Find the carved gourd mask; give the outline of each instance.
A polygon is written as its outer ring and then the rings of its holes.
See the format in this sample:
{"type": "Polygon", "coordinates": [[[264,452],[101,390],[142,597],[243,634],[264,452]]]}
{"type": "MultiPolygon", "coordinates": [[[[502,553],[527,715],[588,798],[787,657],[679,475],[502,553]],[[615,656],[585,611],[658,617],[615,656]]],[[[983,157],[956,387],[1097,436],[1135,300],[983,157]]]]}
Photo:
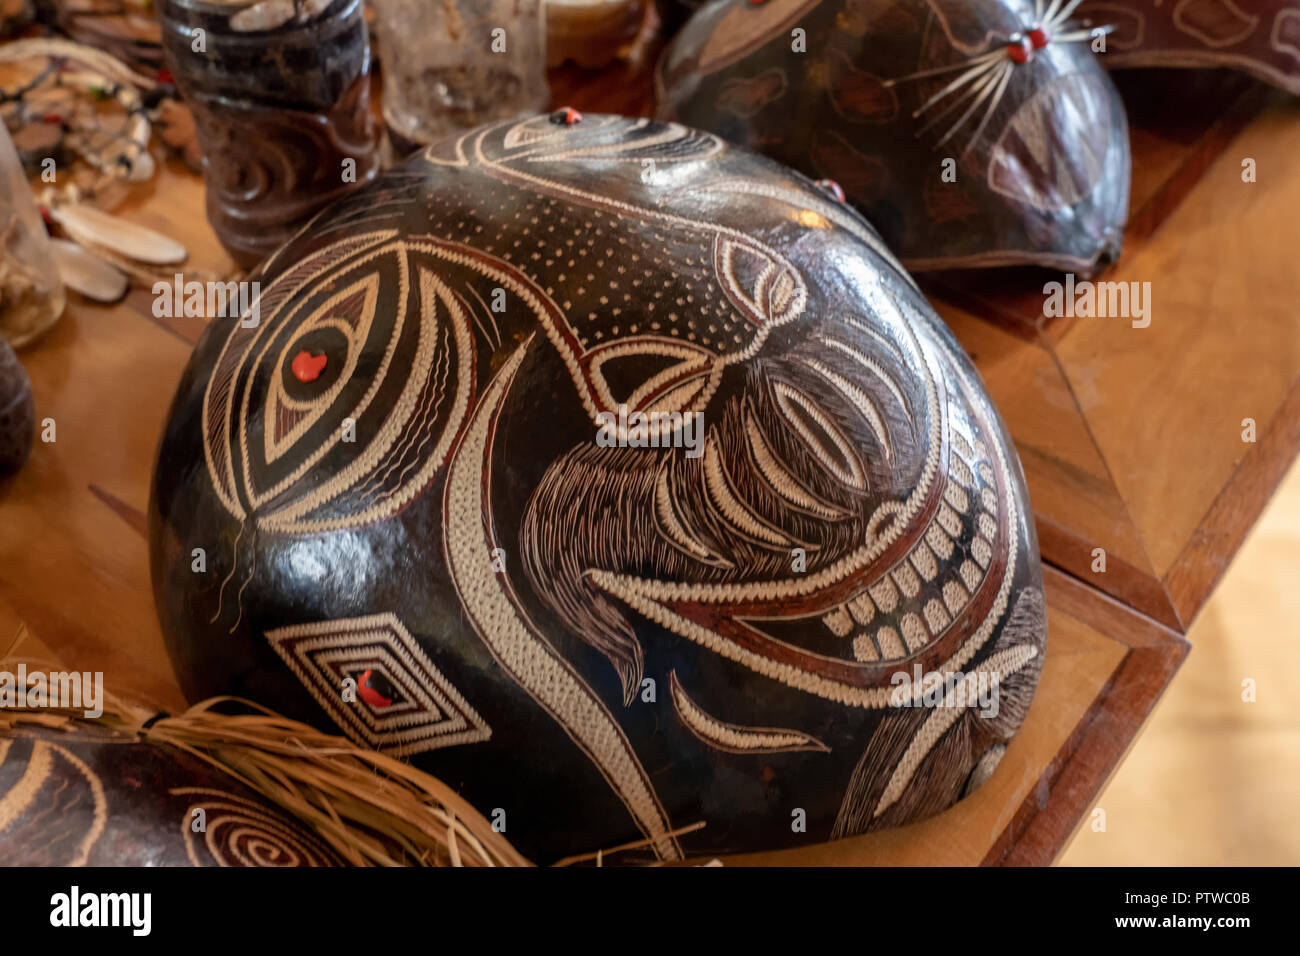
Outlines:
{"type": "Polygon", "coordinates": [[[644,856],[663,858],[788,846],[894,826],[944,809],[988,776],[1024,715],[1041,667],[1046,627],[1038,554],[1018,460],[971,363],[866,222],[827,191],[777,164],[680,125],[565,112],[481,129],[428,149],[332,209],[264,265],[256,311],[208,327],[180,384],[163,440],[153,488],[151,541],[156,600],[178,673],[190,697],[237,693],[411,761],[459,790],[537,863],[645,839],[644,856]]]}
{"type": "Polygon", "coordinates": [[[811,176],[835,180],[910,269],[923,270],[1031,263],[1083,273],[1118,255],[1127,212],[1130,166],[1126,118],[1115,88],[1091,51],[1092,31],[1073,22],[1078,0],[717,0],[691,19],[666,52],[657,71],[660,116],[712,130],[732,142],[752,147],[811,176]]]}

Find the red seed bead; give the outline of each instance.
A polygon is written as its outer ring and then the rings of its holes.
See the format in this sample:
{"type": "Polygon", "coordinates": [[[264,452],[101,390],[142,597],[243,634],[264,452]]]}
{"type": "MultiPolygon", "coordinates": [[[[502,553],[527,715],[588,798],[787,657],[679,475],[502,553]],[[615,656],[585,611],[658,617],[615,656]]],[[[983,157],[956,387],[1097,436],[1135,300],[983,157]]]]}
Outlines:
{"type": "Polygon", "coordinates": [[[1008,44],[1006,48],[1009,56],[1012,61],[1018,64],[1026,64],[1032,59],[1033,51],[1030,40],[1026,37],[1022,37],[1017,40],[1008,44]]]}
{"type": "Polygon", "coordinates": [[[558,125],[572,126],[582,122],[583,116],[579,111],[571,107],[566,107],[556,111],[551,115],[551,120],[558,125]]]}
{"type": "Polygon", "coordinates": [[[369,686],[369,681],[373,673],[372,669],[366,669],[358,680],[358,692],[367,703],[378,709],[384,709],[392,705],[393,701],[375,689],[369,686]]]}
{"type": "Polygon", "coordinates": [[[295,377],[303,383],[309,383],[316,380],[327,365],[327,358],[326,354],[313,355],[306,350],[302,350],[295,357],[291,365],[291,369],[295,377]]]}
{"type": "Polygon", "coordinates": [[[1029,32],[1028,36],[1034,50],[1042,49],[1050,43],[1051,37],[1049,33],[1041,27],[1036,27],[1029,32]]]}

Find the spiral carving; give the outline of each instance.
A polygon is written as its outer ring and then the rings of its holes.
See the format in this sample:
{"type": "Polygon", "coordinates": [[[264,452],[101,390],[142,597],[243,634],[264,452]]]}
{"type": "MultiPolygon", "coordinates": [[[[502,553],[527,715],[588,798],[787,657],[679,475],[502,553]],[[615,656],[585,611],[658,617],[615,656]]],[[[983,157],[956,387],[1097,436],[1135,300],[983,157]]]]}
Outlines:
{"type": "Polygon", "coordinates": [[[273,867],[338,866],[342,861],[332,850],[299,827],[255,802],[220,791],[201,788],[181,788],[171,791],[176,794],[192,794],[195,798],[186,809],[181,825],[188,855],[194,866],[273,867]],[[197,809],[203,811],[204,827],[197,833],[193,826],[197,809]]]}

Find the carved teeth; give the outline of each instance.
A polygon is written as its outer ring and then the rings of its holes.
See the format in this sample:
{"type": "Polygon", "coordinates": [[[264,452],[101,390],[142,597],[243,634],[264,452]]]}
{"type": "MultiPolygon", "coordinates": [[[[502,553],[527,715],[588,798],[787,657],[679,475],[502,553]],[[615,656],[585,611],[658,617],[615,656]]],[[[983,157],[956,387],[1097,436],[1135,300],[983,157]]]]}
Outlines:
{"type": "Polygon", "coordinates": [[[928,582],[933,580],[939,571],[932,550],[922,541],[917,544],[910,556],[911,563],[924,580],[928,582]]]}
{"type": "Polygon", "coordinates": [[[946,629],[951,622],[951,618],[947,610],[939,600],[933,598],[925,605],[924,612],[926,621],[931,632],[937,634],[946,629]]]}
{"type": "Polygon", "coordinates": [[[870,595],[883,613],[891,613],[898,604],[898,594],[892,583],[888,578],[884,578],[869,588],[870,595]]]}
{"type": "Polygon", "coordinates": [[[960,519],[956,513],[947,504],[940,504],[938,512],[936,517],[938,522],[949,535],[955,539],[960,538],[962,527],[960,519]]]}
{"type": "Polygon", "coordinates": [[[838,637],[846,637],[852,628],[852,622],[848,613],[842,605],[837,607],[822,617],[823,622],[832,633],[838,637]]]}
{"type": "Polygon", "coordinates": [[[879,660],[879,654],[871,638],[865,631],[857,635],[853,642],[853,651],[856,659],[862,662],[874,662],[879,660]]]}
{"type": "Polygon", "coordinates": [[[905,654],[905,649],[896,631],[890,627],[884,627],[876,632],[876,638],[884,658],[888,660],[902,658],[905,654]]]}
{"type": "Polygon", "coordinates": [[[950,440],[953,447],[961,456],[968,459],[974,457],[974,453],[969,443],[962,434],[954,430],[950,434],[950,440]]]}
{"type": "Polygon", "coordinates": [[[925,646],[930,639],[930,635],[921,619],[915,614],[906,614],[899,623],[909,651],[914,652],[925,646]]]}
{"type": "Polygon", "coordinates": [[[900,564],[892,573],[893,579],[902,593],[909,598],[915,597],[920,592],[920,582],[917,576],[908,564],[900,564]]]}
{"type": "Polygon", "coordinates": [[[874,606],[869,596],[865,592],[856,596],[848,602],[848,608],[854,619],[860,624],[868,624],[874,616],[874,606]]]}
{"type": "Polygon", "coordinates": [[[955,581],[951,580],[944,584],[943,591],[943,598],[949,610],[954,616],[960,613],[968,602],[969,596],[960,584],[955,581]]]}
{"type": "Polygon", "coordinates": [[[953,543],[944,530],[939,524],[933,523],[927,530],[925,539],[929,546],[940,558],[945,560],[951,557],[953,550],[953,543]]]}
{"type": "Polygon", "coordinates": [[[959,458],[950,458],[950,473],[952,478],[957,482],[967,488],[974,488],[974,478],[969,469],[959,458]]]}

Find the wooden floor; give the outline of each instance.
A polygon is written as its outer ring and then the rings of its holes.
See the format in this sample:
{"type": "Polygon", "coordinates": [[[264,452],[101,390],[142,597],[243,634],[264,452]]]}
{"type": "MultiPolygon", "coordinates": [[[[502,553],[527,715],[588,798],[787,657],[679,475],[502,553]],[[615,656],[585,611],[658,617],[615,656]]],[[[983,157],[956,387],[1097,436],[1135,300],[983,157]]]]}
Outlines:
{"type": "Polygon", "coordinates": [[[1300,865],[1300,697],[1300,530],[1300,466],[1295,466],[1188,635],[1194,649],[1121,766],[1093,805],[1105,811],[1106,831],[1093,831],[1091,812],[1060,859],[1062,865],[1300,865]],[[1242,700],[1243,680],[1255,681],[1256,702],[1242,700]]]}

